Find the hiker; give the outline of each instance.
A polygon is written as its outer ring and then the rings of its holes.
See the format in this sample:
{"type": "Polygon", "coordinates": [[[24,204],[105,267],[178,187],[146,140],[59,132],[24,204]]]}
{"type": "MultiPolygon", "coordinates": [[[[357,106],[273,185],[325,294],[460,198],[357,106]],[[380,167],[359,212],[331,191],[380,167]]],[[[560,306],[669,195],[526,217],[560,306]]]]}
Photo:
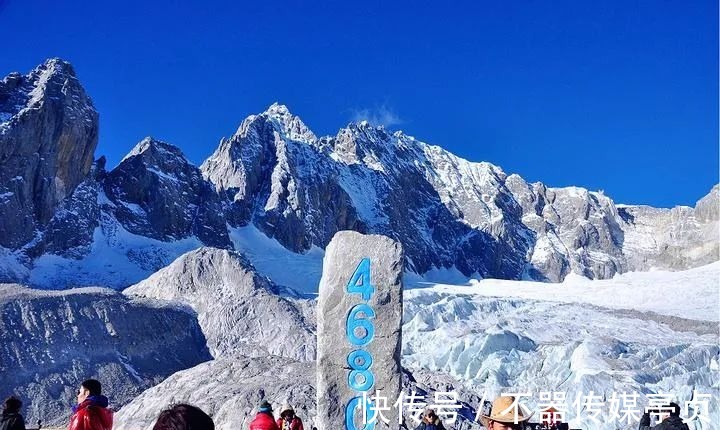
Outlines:
{"type": "Polygon", "coordinates": [[[689,430],[688,425],[684,423],[682,419],[679,417],[680,413],[680,406],[676,403],[672,402],[659,410],[662,412],[666,412],[667,417],[660,423],[650,428],[650,415],[648,411],[644,413],[640,421],[639,430],[689,430]]]}
{"type": "Polygon", "coordinates": [[[73,414],[70,421],[69,430],[111,430],[113,422],[113,414],[112,410],[108,409],[108,399],[101,394],[102,389],[99,381],[93,379],[89,379],[82,382],[78,390],[77,399],[77,404],[72,408],[73,414]]]}
{"type": "Polygon", "coordinates": [[[0,419],[0,430],[25,430],[25,425],[23,417],[20,413],[20,409],[22,405],[22,401],[14,396],[10,396],[5,400],[2,415],[0,419]]]}
{"type": "Polygon", "coordinates": [[[300,418],[296,416],[294,410],[291,406],[286,404],[282,408],[280,412],[280,416],[277,421],[277,425],[280,430],[304,430],[303,424],[300,418]]]}
{"type": "Polygon", "coordinates": [[[527,412],[520,404],[516,405],[517,409],[513,406],[516,398],[509,396],[500,396],[493,402],[488,414],[482,414],[480,419],[485,428],[489,430],[520,430],[524,428],[524,423],[529,420],[532,414],[527,412]],[[517,417],[514,415],[517,410],[517,417]]]}
{"type": "Polygon", "coordinates": [[[270,404],[267,400],[263,400],[260,404],[257,414],[249,426],[249,430],[280,430],[273,416],[273,412],[272,408],[270,404]]]}
{"type": "Polygon", "coordinates": [[[152,430],[214,430],[214,422],[207,414],[197,407],[187,404],[178,404],[161,412],[152,430]]]}
{"type": "Polygon", "coordinates": [[[442,422],[433,409],[427,409],[423,415],[421,423],[417,426],[415,430],[446,430],[442,422]]]}

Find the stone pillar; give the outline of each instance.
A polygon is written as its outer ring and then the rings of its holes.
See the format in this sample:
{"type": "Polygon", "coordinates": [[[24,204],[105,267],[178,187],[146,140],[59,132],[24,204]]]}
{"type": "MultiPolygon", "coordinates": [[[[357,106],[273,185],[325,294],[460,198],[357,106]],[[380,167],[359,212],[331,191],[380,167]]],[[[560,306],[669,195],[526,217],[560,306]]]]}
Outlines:
{"type": "MultiPolygon", "coordinates": [[[[397,408],[392,406],[398,398],[401,388],[401,367],[400,363],[401,343],[403,251],[400,244],[387,237],[378,235],[365,235],[351,231],[337,232],[327,247],[323,265],[323,273],[319,288],[317,348],[317,418],[318,430],[399,429],[397,408]],[[386,397],[390,410],[382,413],[390,421],[386,425],[378,416],[374,424],[364,425],[362,405],[364,391],[368,400],[375,394],[386,397]]],[[[366,410],[367,419],[372,419],[372,412],[366,410]]]]}

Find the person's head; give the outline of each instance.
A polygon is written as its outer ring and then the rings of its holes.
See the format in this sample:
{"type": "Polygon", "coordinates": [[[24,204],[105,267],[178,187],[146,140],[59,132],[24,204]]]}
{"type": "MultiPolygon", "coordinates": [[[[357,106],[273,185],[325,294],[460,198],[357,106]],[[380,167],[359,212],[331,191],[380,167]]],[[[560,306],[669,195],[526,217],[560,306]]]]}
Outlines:
{"type": "Polygon", "coordinates": [[[667,410],[670,410],[670,416],[679,417],[680,413],[680,407],[677,403],[673,402],[672,402],[668,404],[667,410]]]}
{"type": "Polygon", "coordinates": [[[187,404],[178,404],[161,412],[152,430],[214,430],[214,423],[208,415],[200,409],[194,406],[187,404]]]}
{"type": "Polygon", "coordinates": [[[531,415],[521,405],[517,404],[517,418],[515,415],[515,408],[514,404],[515,400],[513,397],[505,396],[501,396],[494,401],[488,415],[482,415],[481,420],[484,426],[489,430],[522,430],[526,421],[530,419],[531,415]]]}
{"type": "Polygon", "coordinates": [[[262,400],[258,408],[258,412],[260,413],[264,413],[272,415],[273,411],[271,404],[266,400],[262,400]]]}
{"type": "Polygon", "coordinates": [[[4,403],[4,407],[3,411],[7,413],[17,413],[19,412],[22,405],[22,401],[14,396],[11,396],[6,399],[4,403]]]}
{"type": "Polygon", "coordinates": [[[286,404],[282,408],[280,412],[280,417],[287,420],[291,420],[294,418],[295,414],[294,410],[291,406],[286,404]]]}
{"type": "Polygon", "coordinates": [[[82,403],[85,400],[90,396],[98,396],[102,394],[102,390],[100,382],[94,379],[89,379],[82,382],[78,391],[77,399],[78,403],[82,403]]]}
{"type": "Polygon", "coordinates": [[[426,423],[434,423],[437,418],[437,416],[434,410],[432,409],[427,409],[424,414],[423,419],[424,419],[426,423]]]}

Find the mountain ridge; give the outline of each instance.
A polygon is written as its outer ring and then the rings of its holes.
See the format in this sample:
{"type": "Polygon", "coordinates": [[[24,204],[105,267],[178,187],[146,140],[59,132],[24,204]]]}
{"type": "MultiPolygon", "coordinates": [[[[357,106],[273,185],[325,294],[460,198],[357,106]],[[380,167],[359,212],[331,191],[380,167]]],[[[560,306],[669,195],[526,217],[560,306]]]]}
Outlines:
{"type": "Polygon", "coordinates": [[[718,185],[693,208],[660,209],[616,204],[607,195],[577,187],[552,188],[540,182],[531,183],[488,162],[473,162],[399,131],[392,132],[365,122],[350,123],[333,135],[319,137],[284,105],[275,102],[263,112],[246,117],[231,137],[223,138],[213,154],[198,166],[191,163],[177,146],[148,137],[139,142],[117,166],[107,172],[103,156],[91,163],[97,140],[98,116],[68,62],[52,58],[26,76],[11,74],[0,87],[0,111],[5,111],[0,138],[23,151],[33,147],[31,130],[45,124],[37,118],[24,125],[19,120],[22,111],[10,106],[12,100],[40,100],[50,117],[61,117],[68,130],[86,130],[67,137],[53,135],[48,145],[57,147],[40,166],[58,166],[68,171],[66,160],[82,157],[82,165],[69,179],[43,170],[31,170],[43,183],[58,184],[54,187],[27,188],[22,197],[43,204],[17,203],[18,178],[24,178],[23,162],[8,163],[0,156],[0,212],[9,224],[0,234],[0,280],[35,285],[83,286],[90,280],[121,289],[161,269],[183,253],[201,246],[234,249],[228,232],[250,224],[294,253],[304,253],[315,247],[324,248],[335,233],[344,230],[383,234],[399,240],[407,251],[408,270],[420,274],[437,269],[454,269],[469,277],[562,281],[570,272],[594,279],[604,279],[619,273],[657,268],[684,269],[718,260],[718,185]],[[46,86],[31,81],[49,70],[61,78],[73,97],[55,100],[51,78],[46,86]],[[101,261],[100,252],[116,254],[115,261],[101,261]],[[27,95],[19,81],[34,83],[27,95]],[[9,233],[9,226],[23,222],[9,233]]]}

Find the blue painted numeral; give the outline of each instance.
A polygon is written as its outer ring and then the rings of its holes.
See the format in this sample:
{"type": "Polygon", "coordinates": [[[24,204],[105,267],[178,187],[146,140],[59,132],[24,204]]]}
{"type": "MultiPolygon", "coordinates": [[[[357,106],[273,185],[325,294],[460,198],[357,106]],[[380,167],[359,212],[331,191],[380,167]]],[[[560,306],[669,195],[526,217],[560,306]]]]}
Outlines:
{"type": "Polygon", "coordinates": [[[363,303],[354,306],[348,314],[346,325],[346,334],[348,339],[353,345],[360,346],[366,345],[373,340],[375,332],[374,326],[371,319],[375,318],[376,315],[373,309],[368,305],[363,303]],[[362,335],[358,335],[357,331],[362,331],[362,335]],[[364,313],[364,317],[360,315],[364,313]]]}
{"type": "Polygon", "coordinates": [[[375,291],[375,287],[371,283],[371,279],[370,270],[371,262],[369,258],[363,258],[357,267],[348,284],[346,290],[351,293],[361,294],[365,301],[369,301],[375,291]]]}

